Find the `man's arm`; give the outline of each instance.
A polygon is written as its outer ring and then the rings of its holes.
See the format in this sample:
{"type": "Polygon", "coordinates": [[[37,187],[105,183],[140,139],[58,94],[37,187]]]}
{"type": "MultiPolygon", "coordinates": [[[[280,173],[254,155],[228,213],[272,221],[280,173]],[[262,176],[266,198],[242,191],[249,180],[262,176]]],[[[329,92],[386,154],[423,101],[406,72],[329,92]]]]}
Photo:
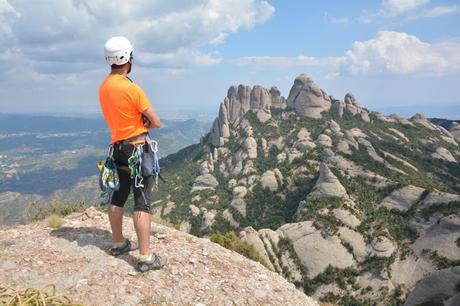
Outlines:
{"type": "Polygon", "coordinates": [[[150,107],[144,111],[143,114],[146,118],[149,121],[144,121],[144,126],[147,128],[160,128],[161,126],[161,124],[160,119],[158,115],[152,108],[153,107],[150,107]]]}

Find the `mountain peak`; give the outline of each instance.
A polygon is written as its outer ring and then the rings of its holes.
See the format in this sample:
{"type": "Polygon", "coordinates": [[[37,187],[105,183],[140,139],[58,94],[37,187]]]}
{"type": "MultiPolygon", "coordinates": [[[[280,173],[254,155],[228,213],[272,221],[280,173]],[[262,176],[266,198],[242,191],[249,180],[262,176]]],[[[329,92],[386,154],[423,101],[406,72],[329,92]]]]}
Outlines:
{"type": "Polygon", "coordinates": [[[331,98],[305,74],[302,74],[296,78],[289,94],[287,101],[287,105],[295,109],[296,113],[302,116],[314,118],[321,118],[321,112],[329,110],[331,106],[331,98]]]}

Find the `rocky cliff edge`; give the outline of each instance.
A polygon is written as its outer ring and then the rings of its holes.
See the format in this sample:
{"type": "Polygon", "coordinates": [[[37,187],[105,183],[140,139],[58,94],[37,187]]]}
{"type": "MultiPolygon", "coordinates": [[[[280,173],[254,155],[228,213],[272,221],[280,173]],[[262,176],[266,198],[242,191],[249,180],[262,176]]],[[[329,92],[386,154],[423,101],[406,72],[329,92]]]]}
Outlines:
{"type": "MultiPolygon", "coordinates": [[[[105,214],[91,208],[82,213],[74,214],[63,219],[63,226],[58,229],[48,228],[45,223],[37,223],[0,230],[0,283],[17,288],[33,287],[38,288],[50,283],[56,284],[62,294],[66,295],[74,302],[92,305],[318,305],[314,300],[308,297],[276,273],[270,271],[259,264],[211,242],[207,239],[198,238],[165,226],[153,224],[152,231],[151,245],[154,250],[169,257],[169,263],[164,269],[143,274],[136,273],[134,267],[138,251],[131,251],[130,254],[116,258],[107,254],[110,244],[109,221],[105,214]]],[[[125,236],[136,242],[131,218],[125,218],[123,223],[125,236]]]]}

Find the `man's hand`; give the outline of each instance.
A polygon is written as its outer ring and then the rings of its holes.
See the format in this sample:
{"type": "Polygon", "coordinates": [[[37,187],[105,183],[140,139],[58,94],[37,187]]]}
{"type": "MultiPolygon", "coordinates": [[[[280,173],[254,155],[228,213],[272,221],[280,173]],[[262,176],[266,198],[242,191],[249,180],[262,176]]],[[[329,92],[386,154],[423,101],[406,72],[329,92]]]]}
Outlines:
{"type": "Polygon", "coordinates": [[[153,107],[150,107],[142,113],[143,115],[143,123],[144,127],[149,128],[160,128],[161,126],[160,118],[159,117],[156,112],[151,108],[153,107]]]}
{"type": "Polygon", "coordinates": [[[151,124],[150,120],[144,115],[142,115],[143,126],[147,128],[149,128],[151,124]]]}

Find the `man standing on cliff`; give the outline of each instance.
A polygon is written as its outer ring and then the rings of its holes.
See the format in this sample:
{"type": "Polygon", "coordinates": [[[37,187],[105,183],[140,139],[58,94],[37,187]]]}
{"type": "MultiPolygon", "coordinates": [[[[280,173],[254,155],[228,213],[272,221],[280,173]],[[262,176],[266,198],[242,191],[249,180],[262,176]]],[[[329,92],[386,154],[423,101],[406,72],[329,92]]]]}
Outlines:
{"type": "Polygon", "coordinates": [[[113,148],[113,154],[120,182],[120,189],[114,192],[108,210],[108,214],[112,231],[113,245],[109,252],[115,257],[131,250],[131,242],[122,235],[123,208],[132,187],[134,196],[134,204],[133,221],[138,240],[140,254],[137,269],[141,272],[145,272],[151,269],[159,269],[165,265],[166,259],[150,252],[150,197],[154,181],[154,176],[143,176],[142,185],[136,184],[131,176],[128,160],[132,155],[138,145],[145,144],[149,128],[160,128],[160,118],[152,108],[150,102],[141,88],[130,80],[127,76],[131,71],[133,63],[133,47],[127,38],[118,36],[110,38],[105,45],[105,59],[111,67],[111,71],[100,86],[99,93],[99,98],[102,111],[111,132],[111,141],[113,148]]]}

